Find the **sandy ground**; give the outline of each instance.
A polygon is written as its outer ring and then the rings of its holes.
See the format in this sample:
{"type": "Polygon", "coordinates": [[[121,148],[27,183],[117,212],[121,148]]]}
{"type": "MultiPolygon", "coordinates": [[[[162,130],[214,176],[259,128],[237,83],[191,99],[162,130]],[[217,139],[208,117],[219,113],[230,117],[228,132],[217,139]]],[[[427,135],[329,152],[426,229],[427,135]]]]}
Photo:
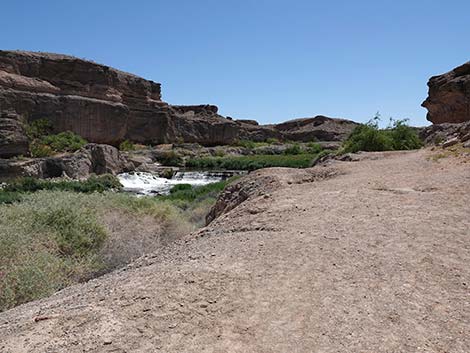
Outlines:
{"type": "Polygon", "coordinates": [[[127,268],[81,285],[70,287],[45,300],[33,302],[0,314],[0,352],[336,352],[470,352],[470,162],[452,157],[432,161],[427,158],[431,151],[418,152],[374,154],[360,162],[337,162],[334,166],[337,176],[321,181],[311,181],[303,176],[325,167],[317,167],[312,170],[268,169],[261,171],[262,175],[276,175],[280,183],[271,192],[250,199],[216,220],[205,229],[138,261],[127,268]]]}

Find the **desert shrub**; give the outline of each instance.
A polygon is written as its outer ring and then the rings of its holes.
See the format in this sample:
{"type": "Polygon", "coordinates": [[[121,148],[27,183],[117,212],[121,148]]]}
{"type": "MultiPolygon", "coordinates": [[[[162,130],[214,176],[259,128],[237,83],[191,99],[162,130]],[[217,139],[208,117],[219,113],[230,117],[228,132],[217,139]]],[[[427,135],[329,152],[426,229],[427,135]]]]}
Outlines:
{"type": "Polygon", "coordinates": [[[180,156],[174,151],[163,151],[156,158],[158,162],[165,166],[180,166],[183,164],[183,160],[181,156],[180,156]]]}
{"type": "Polygon", "coordinates": [[[296,143],[291,145],[284,151],[284,154],[289,155],[298,155],[302,153],[302,150],[299,144],[296,143]]]}
{"type": "Polygon", "coordinates": [[[266,138],[266,143],[269,144],[275,144],[279,143],[279,140],[275,138],[268,138],[267,140],[266,138]]]}
{"type": "Polygon", "coordinates": [[[380,151],[393,150],[393,142],[389,134],[384,132],[383,130],[379,130],[377,126],[367,123],[369,124],[360,125],[355,127],[353,131],[349,137],[345,142],[343,146],[343,153],[352,153],[360,151],[380,151]]]}
{"type": "Polygon", "coordinates": [[[78,194],[59,192],[42,191],[31,195],[23,195],[23,202],[9,205],[0,205],[0,311],[31,300],[46,296],[68,285],[91,277],[97,271],[101,269],[103,265],[96,256],[98,248],[102,245],[106,234],[104,228],[98,223],[97,214],[97,205],[90,207],[90,203],[78,194]]]}
{"type": "Polygon", "coordinates": [[[269,138],[264,141],[254,142],[256,141],[248,140],[240,140],[235,142],[234,145],[237,146],[243,147],[249,149],[254,149],[258,147],[262,147],[267,146],[273,144],[279,143],[279,140],[275,138],[269,138]]]}
{"type": "Polygon", "coordinates": [[[124,141],[120,143],[119,148],[119,150],[124,151],[133,151],[137,148],[136,147],[133,142],[132,142],[128,140],[124,140],[124,141]]]}
{"type": "Polygon", "coordinates": [[[53,128],[52,129],[52,124],[49,120],[45,119],[37,119],[32,122],[26,126],[26,131],[27,135],[30,140],[38,139],[42,137],[47,135],[52,134],[53,128]]]}
{"type": "Polygon", "coordinates": [[[73,152],[84,146],[88,142],[80,136],[70,131],[63,132],[56,134],[52,134],[53,130],[52,123],[46,119],[38,119],[26,126],[26,132],[30,142],[30,152],[32,156],[36,158],[47,157],[59,152],[73,152]]]}
{"type": "Polygon", "coordinates": [[[200,197],[206,197],[209,195],[216,195],[222,191],[229,181],[222,181],[218,182],[212,183],[206,185],[200,186],[192,186],[189,184],[183,184],[175,185],[170,191],[170,195],[165,195],[158,197],[162,200],[168,200],[172,201],[177,200],[189,201],[193,201],[200,197]]]}
{"type": "Polygon", "coordinates": [[[73,152],[81,148],[88,142],[80,136],[70,131],[65,131],[67,132],[62,132],[58,134],[52,135],[46,135],[41,139],[41,143],[46,146],[49,146],[53,151],[58,152],[73,152]]]}
{"type": "MultiPolygon", "coordinates": [[[[27,179],[14,185],[16,189],[21,190],[21,203],[0,204],[0,312],[20,304],[47,296],[69,285],[90,279],[123,265],[140,256],[159,248],[162,241],[180,236],[204,224],[205,216],[219,193],[228,181],[197,187],[182,184],[175,186],[170,195],[162,197],[137,197],[124,193],[107,192],[99,193],[72,192],[69,184],[65,184],[57,189],[55,184],[51,190],[32,179],[27,179]],[[144,222],[142,230],[149,229],[144,235],[137,229],[144,222]]],[[[5,195],[6,191],[2,190],[0,196],[5,195]]]]}
{"type": "Polygon", "coordinates": [[[407,120],[395,120],[391,129],[389,129],[389,133],[392,139],[393,143],[393,148],[396,150],[408,150],[421,148],[423,145],[423,143],[414,129],[407,125],[407,120]]]}
{"type": "MultiPolygon", "coordinates": [[[[105,222],[106,214],[118,210],[138,224],[143,215],[148,215],[159,228],[172,226],[176,227],[185,222],[180,216],[180,211],[168,202],[159,202],[150,198],[141,199],[127,194],[107,193],[86,194],[60,191],[43,190],[32,194],[23,194],[23,202],[0,206],[0,311],[4,310],[25,302],[47,296],[68,285],[89,279],[110,270],[109,257],[101,252],[105,244],[114,240],[105,222]]],[[[126,245],[138,244],[140,235],[129,229],[127,233],[134,236],[126,245]]],[[[164,234],[170,233],[170,228],[165,228],[164,234]]]]}
{"type": "Polygon", "coordinates": [[[37,210],[33,215],[36,227],[43,227],[48,230],[53,234],[60,256],[85,256],[90,253],[99,249],[106,237],[106,233],[104,229],[97,221],[90,211],[84,210],[81,212],[76,212],[74,205],[62,206],[55,208],[46,208],[37,210]]]}
{"type": "Polygon", "coordinates": [[[415,130],[407,125],[407,120],[396,120],[390,119],[390,125],[385,129],[380,129],[378,125],[381,117],[377,114],[374,118],[366,124],[360,125],[355,128],[347,140],[343,144],[342,152],[346,153],[362,151],[375,151],[406,150],[421,148],[423,144],[419,138],[415,130]]]}
{"type": "Polygon", "coordinates": [[[22,193],[29,192],[35,192],[41,190],[52,190],[69,191],[85,193],[99,192],[103,192],[107,190],[112,190],[121,189],[122,187],[117,177],[107,174],[103,175],[97,176],[91,176],[86,180],[81,181],[75,180],[47,180],[30,177],[23,177],[15,179],[6,184],[2,190],[0,190],[0,195],[4,192],[22,193]]]}
{"type": "Polygon", "coordinates": [[[241,141],[237,141],[236,144],[237,146],[242,147],[249,149],[254,149],[256,147],[256,143],[254,141],[248,140],[239,140],[241,141]]]}
{"type": "Polygon", "coordinates": [[[215,156],[220,157],[224,157],[226,155],[225,151],[221,148],[216,148],[215,151],[215,156]]]}
{"type": "Polygon", "coordinates": [[[73,152],[79,149],[85,145],[88,142],[78,135],[70,131],[63,132],[56,134],[52,134],[52,125],[50,121],[46,119],[39,119],[30,123],[26,128],[27,135],[30,140],[30,150],[31,156],[36,158],[47,157],[59,152],[73,152]]]}
{"type": "Polygon", "coordinates": [[[307,151],[310,153],[314,154],[319,153],[323,150],[322,146],[318,143],[314,142],[311,142],[307,143],[307,151]]]}
{"type": "Polygon", "coordinates": [[[29,148],[31,156],[35,158],[40,158],[52,156],[55,153],[50,146],[44,144],[37,140],[33,140],[30,144],[29,148]]]}
{"type": "Polygon", "coordinates": [[[17,192],[5,191],[0,189],[0,204],[11,204],[16,202],[20,202],[22,198],[21,199],[21,194],[17,192]]]}
{"type": "Polygon", "coordinates": [[[204,169],[250,170],[248,171],[269,167],[281,167],[306,168],[310,166],[315,155],[309,154],[299,154],[297,155],[259,155],[218,157],[196,158],[191,159],[186,162],[186,166],[191,168],[204,169]]]}

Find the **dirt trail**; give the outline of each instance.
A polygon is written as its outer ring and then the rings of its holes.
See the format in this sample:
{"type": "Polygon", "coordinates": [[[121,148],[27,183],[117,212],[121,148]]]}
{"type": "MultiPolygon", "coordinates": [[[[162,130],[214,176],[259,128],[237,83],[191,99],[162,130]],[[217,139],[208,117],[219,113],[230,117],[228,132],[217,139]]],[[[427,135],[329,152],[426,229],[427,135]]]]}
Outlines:
{"type": "Polygon", "coordinates": [[[339,162],[333,166],[338,175],[321,181],[307,177],[323,167],[310,170],[270,169],[261,171],[258,176],[276,176],[270,191],[250,199],[216,220],[207,228],[160,252],[142,259],[127,268],[82,285],[71,287],[45,300],[34,302],[0,314],[0,352],[349,352],[470,352],[470,162],[450,157],[436,161],[427,160],[428,150],[418,152],[374,154],[361,162],[339,162]]]}

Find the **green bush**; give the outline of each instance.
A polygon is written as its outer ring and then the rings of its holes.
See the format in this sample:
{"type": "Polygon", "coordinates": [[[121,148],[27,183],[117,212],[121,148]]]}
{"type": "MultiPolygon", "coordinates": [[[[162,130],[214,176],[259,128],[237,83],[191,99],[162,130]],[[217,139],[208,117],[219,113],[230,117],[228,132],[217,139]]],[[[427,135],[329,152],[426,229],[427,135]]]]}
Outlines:
{"type": "Polygon", "coordinates": [[[190,168],[203,169],[239,170],[250,170],[248,171],[269,167],[280,167],[303,168],[308,168],[316,155],[308,154],[300,154],[296,155],[261,155],[239,156],[197,158],[190,159],[186,162],[186,166],[190,168]]]}
{"type": "Polygon", "coordinates": [[[310,153],[314,154],[319,153],[323,150],[322,146],[318,143],[314,142],[309,142],[307,145],[307,151],[310,153]]]}
{"type": "Polygon", "coordinates": [[[59,152],[73,152],[83,147],[88,142],[78,135],[70,131],[62,132],[58,134],[52,134],[53,131],[52,124],[48,119],[39,119],[30,123],[26,128],[27,135],[30,141],[30,150],[31,156],[36,158],[47,157],[59,152]]]}
{"type": "Polygon", "coordinates": [[[269,144],[275,144],[279,143],[279,140],[276,138],[268,138],[267,140],[266,138],[266,143],[269,144]]]}
{"type": "Polygon", "coordinates": [[[21,194],[17,192],[5,191],[1,189],[0,190],[0,204],[11,204],[16,202],[20,202],[22,198],[21,199],[21,194]]]}
{"type": "Polygon", "coordinates": [[[37,140],[33,140],[30,144],[29,148],[31,156],[35,158],[40,158],[52,156],[55,153],[50,146],[45,145],[41,142],[37,140]]]}
{"type": "Polygon", "coordinates": [[[137,148],[136,147],[131,141],[127,140],[121,142],[119,146],[119,150],[124,151],[133,151],[137,148]]]}
{"type": "Polygon", "coordinates": [[[42,138],[42,137],[47,135],[52,134],[53,129],[52,124],[49,120],[45,119],[37,119],[32,122],[28,125],[26,127],[26,132],[29,139],[32,140],[42,138]]]}
{"type": "Polygon", "coordinates": [[[343,153],[352,153],[360,151],[378,151],[401,150],[407,150],[420,148],[422,144],[414,129],[406,125],[406,120],[399,120],[395,121],[386,129],[379,129],[378,125],[379,117],[377,116],[366,124],[357,126],[346,141],[344,142],[342,150],[343,153]]]}
{"type": "Polygon", "coordinates": [[[389,132],[391,136],[393,143],[393,148],[396,150],[409,150],[421,148],[423,144],[415,130],[407,125],[407,120],[398,120],[393,122],[393,126],[389,132]]]}
{"type": "Polygon", "coordinates": [[[158,162],[165,166],[182,166],[183,162],[183,159],[174,151],[163,151],[156,158],[158,162]]]}
{"type": "Polygon", "coordinates": [[[298,155],[302,153],[302,150],[299,144],[296,143],[289,146],[284,152],[284,154],[289,155],[298,155]]]}
{"type": "Polygon", "coordinates": [[[56,152],[73,152],[81,148],[88,142],[80,136],[70,131],[66,131],[55,135],[49,135],[45,136],[41,139],[41,143],[49,147],[56,152]]]}
{"type": "Polygon", "coordinates": [[[59,181],[39,179],[31,177],[22,177],[11,181],[0,191],[0,195],[7,192],[18,193],[35,192],[41,190],[54,190],[78,192],[84,193],[101,192],[108,190],[121,189],[122,186],[116,176],[105,174],[107,175],[93,176],[89,177],[88,179],[83,181],[71,180],[57,180],[59,181]]]}

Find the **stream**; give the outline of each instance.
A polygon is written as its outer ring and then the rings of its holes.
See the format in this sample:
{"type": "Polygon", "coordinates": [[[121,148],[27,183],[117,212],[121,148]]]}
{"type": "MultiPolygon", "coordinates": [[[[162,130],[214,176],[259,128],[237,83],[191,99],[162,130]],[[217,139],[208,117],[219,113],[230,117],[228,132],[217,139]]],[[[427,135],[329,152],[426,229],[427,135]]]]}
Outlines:
{"type": "Polygon", "coordinates": [[[246,173],[242,171],[178,171],[171,179],[160,177],[156,174],[145,172],[137,172],[123,173],[118,175],[119,180],[123,186],[124,191],[140,195],[161,195],[168,194],[172,187],[179,184],[189,184],[195,186],[200,186],[225,180],[235,175],[241,175],[246,173]]]}

